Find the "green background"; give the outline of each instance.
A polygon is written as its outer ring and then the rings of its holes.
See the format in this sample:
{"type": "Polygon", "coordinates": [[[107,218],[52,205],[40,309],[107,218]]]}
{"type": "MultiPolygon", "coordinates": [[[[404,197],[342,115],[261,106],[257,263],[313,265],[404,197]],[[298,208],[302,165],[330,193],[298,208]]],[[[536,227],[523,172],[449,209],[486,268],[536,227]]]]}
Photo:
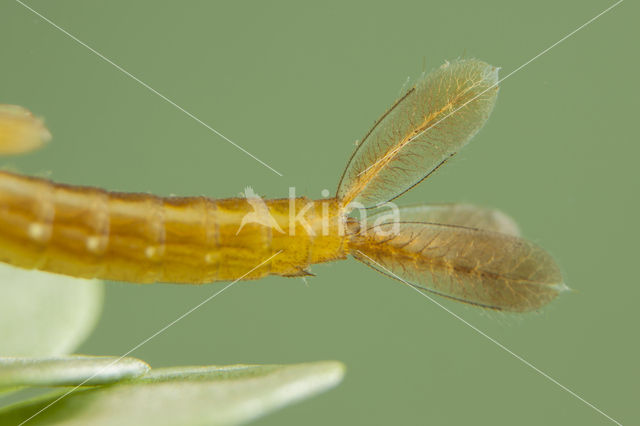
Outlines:
{"type": "MultiPolygon", "coordinates": [[[[17,3],[6,0],[0,6],[0,102],[24,105],[45,118],[55,138],[46,149],[28,156],[2,160],[8,168],[68,183],[94,185],[114,190],[219,197],[237,196],[247,185],[266,197],[282,197],[294,185],[298,194],[318,198],[325,187],[333,192],[355,142],[400,92],[406,80],[457,56],[476,57],[498,66],[507,74],[613,3],[606,1],[561,2],[467,1],[429,2],[280,2],[28,1],[29,5],[282,173],[278,176],[17,3]]],[[[463,201],[499,207],[517,219],[525,235],[554,254],[574,291],[537,314],[518,316],[489,313],[446,301],[437,300],[623,424],[638,421],[640,371],[638,249],[638,111],[637,5],[627,1],[503,82],[493,118],[468,147],[434,177],[403,197],[402,203],[463,201]]],[[[347,363],[347,378],[337,389],[256,422],[262,425],[387,424],[608,424],[607,419],[414,291],[351,260],[314,267],[308,288],[301,279],[272,278],[237,284],[131,354],[156,367],[193,364],[284,363],[334,359],[347,363]]],[[[78,351],[89,354],[120,355],[222,287],[110,283],[104,313],[96,331],[78,351]]]]}

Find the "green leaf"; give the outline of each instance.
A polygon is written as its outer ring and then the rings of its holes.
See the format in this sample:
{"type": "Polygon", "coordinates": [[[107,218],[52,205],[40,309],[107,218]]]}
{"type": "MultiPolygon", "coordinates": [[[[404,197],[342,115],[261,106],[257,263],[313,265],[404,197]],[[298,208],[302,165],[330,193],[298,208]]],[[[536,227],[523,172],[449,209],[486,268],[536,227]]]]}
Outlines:
{"type": "Polygon", "coordinates": [[[0,387],[37,386],[66,386],[107,384],[139,376],[149,371],[150,367],[145,362],[132,358],[124,358],[100,356],[76,356],[45,358],[0,358],[0,387]]]}
{"type": "Polygon", "coordinates": [[[67,354],[75,349],[88,335],[94,327],[100,314],[103,298],[103,286],[101,281],[78,279],[65,276],[37,271],[25,270],[0,264],[0,356],[50,356],[67,354]]]}
{"type": "Polygon", "coordinates": [[[68,395],[46,408],[62,394],[57,394],[0,409],[0,424],[18,424],[30,418],[28,426],[49,425],[65,426],[90,424],[95,425],[143,426],[148,425],[180,426],[199,425],[225,425],[242,423],[264,415],[276,409],[316,394],[337,385],[343,377],[344,369],[342,363],[326,361],[313,363],[284,366],[271,365],[261,366],[191,367],[155,370],[140,378],[103,387],[79,390],[68,395]]]}

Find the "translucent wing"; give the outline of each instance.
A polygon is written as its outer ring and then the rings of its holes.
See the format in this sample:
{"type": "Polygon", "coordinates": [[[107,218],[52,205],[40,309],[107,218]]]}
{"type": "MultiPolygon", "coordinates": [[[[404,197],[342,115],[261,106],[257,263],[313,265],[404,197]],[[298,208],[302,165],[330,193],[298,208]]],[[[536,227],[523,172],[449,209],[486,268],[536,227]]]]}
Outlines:
{"type": "Polygon", "coordinates": [[[36,118],[25,108],[18,106],[0,104],[0,154],[14,154],[26,152],[39,148],[52,137],[44,125],[41,119],[36,118]]]}
{"type": "Polygon", "coordinates": [[[403,222],[424,222],[428,223],[456,225],[498,232],[514,236],[520,236],[519,229],[515,221],[504,213],[498,210],[469,204],[452,203],[448,204],[425,204],[399,207],[398,212],[398,217],[394,218],[391,210],[385,210],[367,217],[367,224],[371,226],[395,220],[403,222]]]}
{"type": "Polygon", "coordinates": [[[454,225],[443,225],[419,223],[399,223],[395,233],[391,230],[394,224],[379,225],[353,238],[350,245],[353,256],[383,273],[405,281],[413,286],[466,303],[492,309],[516,312],[524,312],[537,309],[554,299],[565,288],[559,269],[549,254],[534,244],[517,237],[496,232],[454,225]]]}
{"type": "Polygon", "coordinates": [[[448,63],[424,76],[377,121],[373,128],[360,144],[352,156],[339,184],[337,196],[344,207],[353,202],[359,202],[368,207],[380,204],[398,196],[427,177],[460,149],[478,132],[490,115],[497,96],[498,69],[479,60],[469,59],[448,63]]]}

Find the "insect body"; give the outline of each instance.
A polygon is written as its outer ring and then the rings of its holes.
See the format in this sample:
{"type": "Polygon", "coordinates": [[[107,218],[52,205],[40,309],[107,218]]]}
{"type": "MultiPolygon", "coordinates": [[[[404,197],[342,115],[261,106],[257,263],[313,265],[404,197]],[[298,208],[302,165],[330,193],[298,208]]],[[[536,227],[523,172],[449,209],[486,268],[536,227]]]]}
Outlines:
{"type": "MultiPolygon", "coordinates": [[[[482,307],[510,311],[532,311],[552,300],[564,287],[561,274],[553,259],[539,247],[518,237],[515,223],[498,211],[462,204],[413,206],[398,209],[399,217],[387,219],[384,210],[363,222],[348,216],[355,207],[372,209],[392,200],[426,178],[456,153],[477,133],[489,116],[497,96],[497,69],[479,60],[457,60],[424,76],[381,117],[353,153],[333,199],[313,201],[306,198],[263,200],[255,196],[218,200],[203,197],[163,198],[145,194],[112,193],[100,189],[56,184],[47,180],[0,172],[0,260],[17,266],[76,276],[135,282],[203,283],[221,280],[256,279],[267,275],[306,276],[310,265],[346,258],[348,254],[378,270],[423,290],[482,307]]],[[[17,116],[14,109],[0,109],[0,152],[12,153],[36,146],[33,135],[46,134],[40,122],[24,114],[17,116]],[[15,129],[26,127],[32,131],[21,133],[15,129]]]]}

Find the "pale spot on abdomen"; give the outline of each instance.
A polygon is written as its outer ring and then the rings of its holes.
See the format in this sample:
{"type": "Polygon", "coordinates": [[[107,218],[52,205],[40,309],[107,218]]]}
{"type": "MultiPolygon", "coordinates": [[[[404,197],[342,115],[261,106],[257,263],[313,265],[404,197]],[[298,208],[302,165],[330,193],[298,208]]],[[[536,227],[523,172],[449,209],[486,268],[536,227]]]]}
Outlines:
{"type": "Polygon", "coordinates": [[[27,231],[29,238],[39,243],[47,243],[50,238],[51,234],[51,227],[41,223],[35,222],[36,223],[31,223],[28,227],[27,231]]]}

